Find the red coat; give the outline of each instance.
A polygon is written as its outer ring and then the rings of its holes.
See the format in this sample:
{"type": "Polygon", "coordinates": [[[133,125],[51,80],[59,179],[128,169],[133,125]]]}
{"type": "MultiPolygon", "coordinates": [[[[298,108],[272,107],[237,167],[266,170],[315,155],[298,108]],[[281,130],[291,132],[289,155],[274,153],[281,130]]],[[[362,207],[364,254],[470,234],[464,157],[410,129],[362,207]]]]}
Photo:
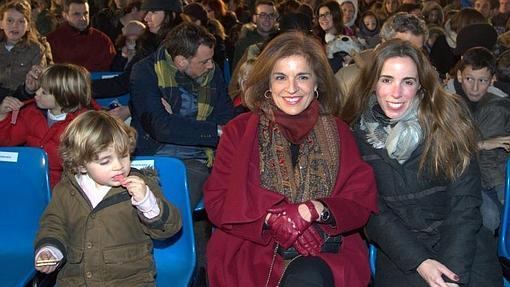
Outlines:
{"type": "Polygon", "coordinates": [[[54,62],[57,63],[70,63],[84,66],[89,72],[100,71],[109,71],[114,57],[116,53],[114,45],[107,35],[100,31],[91,27],[85,31],[81,32],[70,26],[67,22],[62,24],[54,31],[47,35],[47,39],[50,44],[54,62]]]}
{"type": "MultiPolygon", "coordinates": [[[[257,130],[259,116],[253,113],[246,113],[233,120],[224,128],[215,159],[214,168],[204,187],[205,207],[209,218],[216,227],[208,244],[207,251],[209,280],[212,286],[265,286],[273,256],[275,242],[267,231],[263,231],[264,220],[268,209],[287,202],[283,195],[264,189],[260,186],[259,162],[257,130]]],[[[360,228],[365,225],[371,213],[376,211],[376,190],[374,177],[371,167],[362,161],[356,144],[350,130],[346,124],[337,118],[337,124],[340,137],[340,162],[338,176],[333,192],[330,197],[321,199],[327,204],[336,220],[336,228],[323,226],[324,231],[332,235],[343,234],[343,241],[339,254],[323,253],[319,256],[328,263],[334,275],[335,286],[366,287],[370,278],[366,244],[360,236],[360,228]]],[[[269,286],[276,286],[283,271],[283,260],[277,255],[269,286]]]]}
{"type": "Polygon", "coordinates": [[[34,102],[21,109],[15,125],[11,125],[11,113],[8,114],[4,120],[0,121],[0,146],[12,146],[23,145],[33,147],[39,147],[44,149],[48,155],[50,182],[51,187],[59,182],[62,171],[62,165],[61,160],[58,154],[58,149],[61,135],[67,126],[77,115],[87,109],[83,109],[74,113],[68,113],[65,120],[57,122],[50,127],[48,125],[46,115],[47,110],[40,110],[34,102]]]}

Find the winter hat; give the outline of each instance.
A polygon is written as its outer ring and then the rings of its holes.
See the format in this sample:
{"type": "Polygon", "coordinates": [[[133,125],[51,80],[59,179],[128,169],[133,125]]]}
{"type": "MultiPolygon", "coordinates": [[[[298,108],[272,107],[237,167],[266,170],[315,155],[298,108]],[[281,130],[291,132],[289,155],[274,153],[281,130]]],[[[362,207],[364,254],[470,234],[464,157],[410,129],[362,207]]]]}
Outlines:
{"type": "Polygon", "coordinates": [[[351,26],[355,25],[356,20],[358,13],[359,8],[358,7],[358,0],[337,0],[340,6],[340,8],[342,4],[348,2],[352,3],[352,4],[354,7],[354,14],[352,20],[348,23],[344,23],[344,25],[348,27],[353,27],[351,26]]]}
{"type": "Polygon", "coordinates": [[[165,11],[182,12],[182,8],[183,6],[181,0],[144,0],[141,6],[141,10],[148,11],[165,11]]]}
{"type": "Polygon", "coordinates": [[[194,18],[201,21],[201,25],[206,25],[208,21],[207,11],[206,10],[202,4],[196,2],[188,4],[184,7],[183,12],[185,14],[194,18]]]}
{"type": "Polygon", "coordinates": [[[496,43],[498,35],[495,29],[490,24],[484,23],[475,24],[469,25],[461,29],[457,36],[456,41],[456,47],[453,53],[460,56],[469,49],[475,47],[484,47],[492,51],[496,43]]]}

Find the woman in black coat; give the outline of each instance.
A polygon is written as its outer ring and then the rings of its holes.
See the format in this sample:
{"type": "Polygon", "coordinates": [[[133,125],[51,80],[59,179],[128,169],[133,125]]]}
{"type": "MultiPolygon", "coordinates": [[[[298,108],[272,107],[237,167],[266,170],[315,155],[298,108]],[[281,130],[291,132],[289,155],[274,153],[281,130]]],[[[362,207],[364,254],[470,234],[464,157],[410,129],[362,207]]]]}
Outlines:
{"type": "Polygon", "coordinates": [[[459,97],[448,93],[442,88],[435,71],[425,56],[408,42],[392,40],[383,44],[375,50],[374,65],[362,71],[356,90],[359,94],[350,96],[343,113],[344,119],[351,123],[363,157],[374,169],[378,186],[380,213],[372,216],[366,228],[368,238],[378,247],[375,286],[436,286],[440,287],[463,286],[502,286],[502,276],[497,257],[495,238],[483,227],[479,209],[481,202],[479,167],[475,159],[476,150],[475,129],[466,112],[466,108],[459,97]]]}

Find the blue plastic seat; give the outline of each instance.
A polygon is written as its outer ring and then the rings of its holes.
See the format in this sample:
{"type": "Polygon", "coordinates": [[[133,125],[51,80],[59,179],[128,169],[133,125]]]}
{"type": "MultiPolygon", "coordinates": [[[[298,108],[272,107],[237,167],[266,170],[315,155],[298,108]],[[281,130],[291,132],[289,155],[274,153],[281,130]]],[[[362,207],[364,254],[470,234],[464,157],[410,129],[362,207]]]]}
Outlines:
{"type": "MultiPolygon", "coordinates": [[[[129,101],[130,96],[128,92],[126,94],[115,97],[103,98],[95,99],[98,104],[102,107],[104,108],[108,108],[113,103],[117,103],[124,106],[127,106],[129,101]]],[[[105,72],[91,72],[91,80],[94,80],[107,79],[115,77],[121,74],[121,72],[107,71],[103,71],[105,72]]]]}
{"type": "Polygon", "coordinates": [[[0,190],[2,194],[2,208],[0,208],[0,257],[3,263],[0,269],[1,286],[25,286],[35,275],[33,251],[35,236],[39,228],[39,220],[49,201],[50,195],[50,189],[48,171],[48,159],[45,151],[39,148],[25,147],[0,147],[0,190]]]}
{"type": "MultiPolygon", "coordinates": [[[[510,242],[509,236],[510,228],[509,230],[510,218],[510,157],[507,161],[506,169],[505,192],[504,206],[503,211],[501,223],[500,233],[498,245],[498,249],[499,256],[510,260],[510,242]]],[[[504,279],[504,285],[510,287],[510,282],[504,279]]]]}
{"type": "Polygon", "coordinates": [[[195,243],[193,230],[192,213],[186,180],[186,170],[184,164],[178,159],[170,157],[158,156],[138,156],[133,158],[132,166],[140,169],[144,167],[151,166],[157,170],[163,194],[173,204],[180,210],[183,226],[181,231],[176,235],[165,241],[154,241],[154,255],[156,263],[157,273],[156,280],[157,286],[189,286],[192,281],[194,273],[196,261],[195,243]]]}

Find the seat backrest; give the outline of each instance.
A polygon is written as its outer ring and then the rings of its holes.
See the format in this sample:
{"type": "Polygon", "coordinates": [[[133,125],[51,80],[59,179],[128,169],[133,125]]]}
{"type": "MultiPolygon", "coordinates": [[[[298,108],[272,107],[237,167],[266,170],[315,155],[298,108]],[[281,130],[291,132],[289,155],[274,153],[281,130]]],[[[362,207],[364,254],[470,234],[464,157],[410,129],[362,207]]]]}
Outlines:
{"type": "Polygon", "coordinates": [[[510,218],[510,157],[507,161],[506,169],[505,190],[505,198],[503,211],[501,223],[500,234],[498,245],[499,251],[499,256],[506,257],[504,258],[510,259],[510,243],[509,239],[510,233],[509,235],[510,229],[509,230],[510,218]]]}
{"type": "Polygon", "coordinates": [[[48,170],[48,161],[46,152],[40,148],[24,147],[0,147],[0,187],[2,207],[0,211],[0,256],[5,262],[0,272],[3,284],[10,286],[15,286],[29,279],[35,272],[33,265],[33,246],[36,233],[39,228],[39,220],[49,201],[50,195],[50,190],[48,170]]]}
{"type": "Polygon", "coordinates": [[[132,161],[132,166],[139,169],[149,166],[154,167],[158,173],[160,184],[165,197],[180,210],[182,221],[182,229],[178,234],[167,240],[154,242],[154,255],[156,263],[157,273],[156,280],[158,286],[188,286],[192,280],[196,262],[195,243],[193,229],[192,215],[186,179],[186,170],[183,162],[176,158],[160,156],[135,156],[132,161]]]}
{"type": "MultiPolygon", "coordinates": [[[[130,98],[130,93],[125,94],[106,98],[96,98],[95,101],[103,108],[109,109],[113,107],[112,104],[117,104],[125,106],[127,106],[130,98]]],[[[96,80],[100,80],[113,78],[118,76],[123,72],[108,71],[105,71],[101,72],[92,72],[90,73],[92,81],[96,80]]]]}

